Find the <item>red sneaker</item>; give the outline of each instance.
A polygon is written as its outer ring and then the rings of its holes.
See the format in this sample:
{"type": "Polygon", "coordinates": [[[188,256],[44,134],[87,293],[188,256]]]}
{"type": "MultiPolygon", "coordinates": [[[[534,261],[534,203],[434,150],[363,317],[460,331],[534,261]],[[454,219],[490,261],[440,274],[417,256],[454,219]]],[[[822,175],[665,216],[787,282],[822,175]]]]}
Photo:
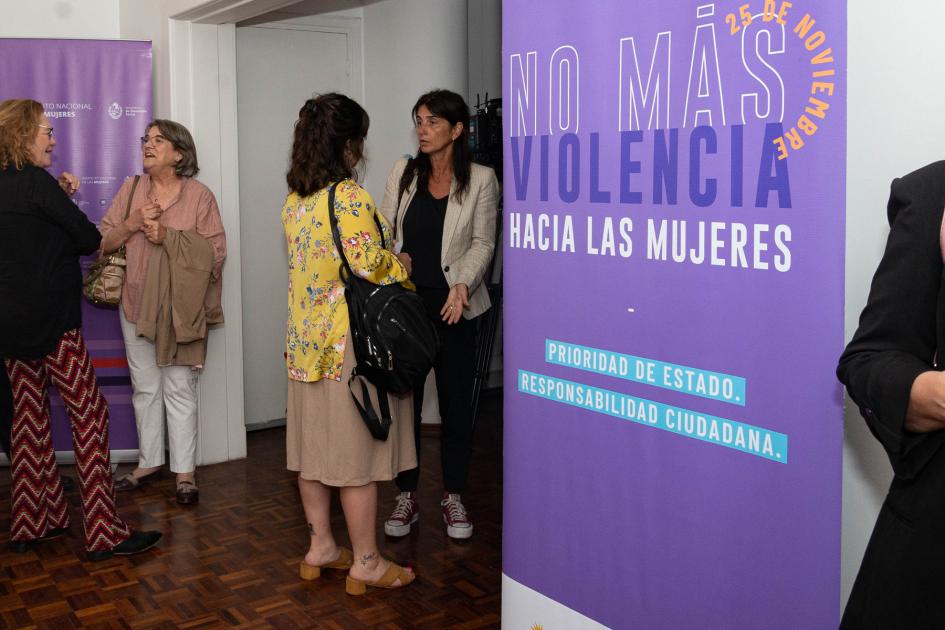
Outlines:
{"type": "Polygon", "coordinates": [[[465,539],[471,537],[473,530],[473,526],[467,516],[465,508],[462,503],[460,494],[456,494],[444,493],[444,498],[441,502],[441,506],[443,515],[443,519],[447,526],[447,533],[450,538],[459,539],[465,539]]]}
{"type": "Polygon", "coordinates": [[[419,519],[419,509],[414,492],[401,492],[397,498],[397,503],[390,517],[384,524],[385,533],[390,536],[397,537],[402,537],[409,534],[412,526],[419,519]]]}

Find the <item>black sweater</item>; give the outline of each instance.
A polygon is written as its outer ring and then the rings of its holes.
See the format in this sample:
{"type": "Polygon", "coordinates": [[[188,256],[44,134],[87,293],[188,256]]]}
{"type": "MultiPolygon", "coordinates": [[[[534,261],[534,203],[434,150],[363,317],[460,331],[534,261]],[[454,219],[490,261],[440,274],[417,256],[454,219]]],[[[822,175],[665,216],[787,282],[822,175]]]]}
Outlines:
{"type": "Polygon", "coordinates": [[[52,352],[64,332],[81,326],[81,275],[79,256],[93,253],[98,247],[102,238],[96,227],[68,197],[51,175],[43,169],[29,165],[18,171],[11,167],[0,171],[0,358],[37,359],[52,352]]]}

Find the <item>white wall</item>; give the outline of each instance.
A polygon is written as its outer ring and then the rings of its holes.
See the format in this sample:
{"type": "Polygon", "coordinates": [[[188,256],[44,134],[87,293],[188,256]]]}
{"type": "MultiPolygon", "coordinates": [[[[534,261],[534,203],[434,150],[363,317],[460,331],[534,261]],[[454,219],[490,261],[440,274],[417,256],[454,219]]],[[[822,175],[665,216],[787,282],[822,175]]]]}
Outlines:
{"type": "Polygon", "coordinates": [[[118,9],[117,14],[121,38],[128,39],[150,40],[152,44],[154,67],[154,111],[156,117],[171,117],[171,92],[170,71],[171,65],[169,39],[169,19],[173,16],[203,4],[205,0],[167,0],[153,1],[131,0],[117,0],[118,9]]]}
{"type": "Polygon", "coordinates": [[[380,204],[389,171],[395,160],[403,154],[415,152],[417,147],[410,112],[419,95],[434,88],[446,88],[465,95],[467,88],[467,0],[388,0],[363,6],[364,33],[365,107],[372,119],[366,148],[368,161],[365,186],[380,204]]]}
{"type": "Polygon", "coordinates": [[[118,0],[31,0],[27,2],[20,0],[0,0],[0,37],[49,38],[105,39],[119,37],[118,0]]]}
{"type": "MultiPolygon", "coordinates": [[[[109,0],[108,4],[116,4],[118,25],[121,39],[152,40],[154,58],[154,109],[156,117],[171,117],[172,107],[172,83],[170,77],[174,51],[171,43],[170,26],[171,18],[191,19],[208,24],[222,24],[243,19],[242,12],[246,12],[250,15],[276,9],[290,3],[295,0],[252,0],[236,3],[201,0],[109,0]],[[214,14],[214,5],[220,5],[225,15],[214,14]],[[235,10],[223,5],[239,4],[235,10]]],[[[99,3],[105,4],[105,0],[81,0],[81,5],[99,3]]],[[[43,4],[64,4],[48,0],[43,0],[43,4]]],[[[71,0],[70,4],[79,4],[79,0],[71,0]]]]}
{"type": "MultiPolygon", "coordinates": [[[[945,100],[945,86],[934,69],[945,56],[945,42],[940,35],[940,26],[945,20],[945,5],[938,0],[914,0],[908,4],[909,14],[922,19],[903,19],[902,6],[896,3],[850,0],[848,6],[849,89],[848,103],[846,283],[846,339],[851,337],[867,296],[872,275],[882,253],[888,231],[885,212],[890,180],[943,157],[942,143],[945,138],[945,121],[940,110],[945,100]]],[[[845,427],[843,505],[842,601],[847,599],[867,541],[892,475],[889,464],[879,444],[873,439],[853,405],[848,403],[845,427]]]]}
{"type": "Polygon", "coordinates": [[[469,76],[466,97],[470,107],[475,107],[478,95],[480,102],[493,98],[500,98],[502,94],[501,67],[501,47],[502,21],[501,0],[468,0],[468,60],[469,76]]]}

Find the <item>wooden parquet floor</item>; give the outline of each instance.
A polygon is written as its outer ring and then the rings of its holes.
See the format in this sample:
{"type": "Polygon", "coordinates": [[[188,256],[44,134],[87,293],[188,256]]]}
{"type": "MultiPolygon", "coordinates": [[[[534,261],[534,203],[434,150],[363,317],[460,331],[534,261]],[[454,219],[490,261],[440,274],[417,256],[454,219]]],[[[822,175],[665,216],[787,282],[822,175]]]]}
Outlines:
{"type": "MultiPolygon", "coordinates": [[[[385,628],[485,628],[500,627],[502,442],[501,394],[488,391],[480,407],[469,487],[463,497],[476,531],[469,541],[450,541],[438,511],[442,488],[439,467],[439,433],[424,433],[421,449],[420,521],[411,534],[401,540],[384,537],[382,524],[393,507],[396,488],[391,481],[379,485],[378,541],[382,552],[400,563],[412,565],[419,577],[411,586],[395,591],[372,589],[359,598],[344,593],[344,572],[326,571],[318,581],[304,582],[298,578],[298,564],[309,542],[294,476],[285,470],[284,429],[272,429],[248,434],[248,459],[199,468],[200,504],[187,508],[174,503],[174,484],[170,476],[133,493],[119,495],[119,511],[134,527],[163,530],[165,537],[155,550],[136,556],[93,563],[84,560],[78,492],[70,493],[72,532],[66,537],[43,543],[27,554],[13,554],[6,545],[10,516],[10,470],[0,470],[0,628],[328,628],[332,629],[385,628]]],[[[339,544],[349,544],[336,492],[333,507],[333,528],[339,544]]],[[[62,472],[75,475],[69,466],[62,472]]]]}

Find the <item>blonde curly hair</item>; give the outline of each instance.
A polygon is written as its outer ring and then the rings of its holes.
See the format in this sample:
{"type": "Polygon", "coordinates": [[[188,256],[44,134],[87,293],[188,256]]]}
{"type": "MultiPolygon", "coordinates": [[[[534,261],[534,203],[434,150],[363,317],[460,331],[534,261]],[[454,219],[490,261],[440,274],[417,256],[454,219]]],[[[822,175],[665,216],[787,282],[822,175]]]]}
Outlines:
{"type": "Polygon", "coordinates": [[[0,101],[0,169],[6,169],[12,165],[19,171],[24,165],[33,163],[30,147],[37,134],[36,125],[40,123],[44,111],[41,103],[30,99],[11,99],[0,101]]]}

